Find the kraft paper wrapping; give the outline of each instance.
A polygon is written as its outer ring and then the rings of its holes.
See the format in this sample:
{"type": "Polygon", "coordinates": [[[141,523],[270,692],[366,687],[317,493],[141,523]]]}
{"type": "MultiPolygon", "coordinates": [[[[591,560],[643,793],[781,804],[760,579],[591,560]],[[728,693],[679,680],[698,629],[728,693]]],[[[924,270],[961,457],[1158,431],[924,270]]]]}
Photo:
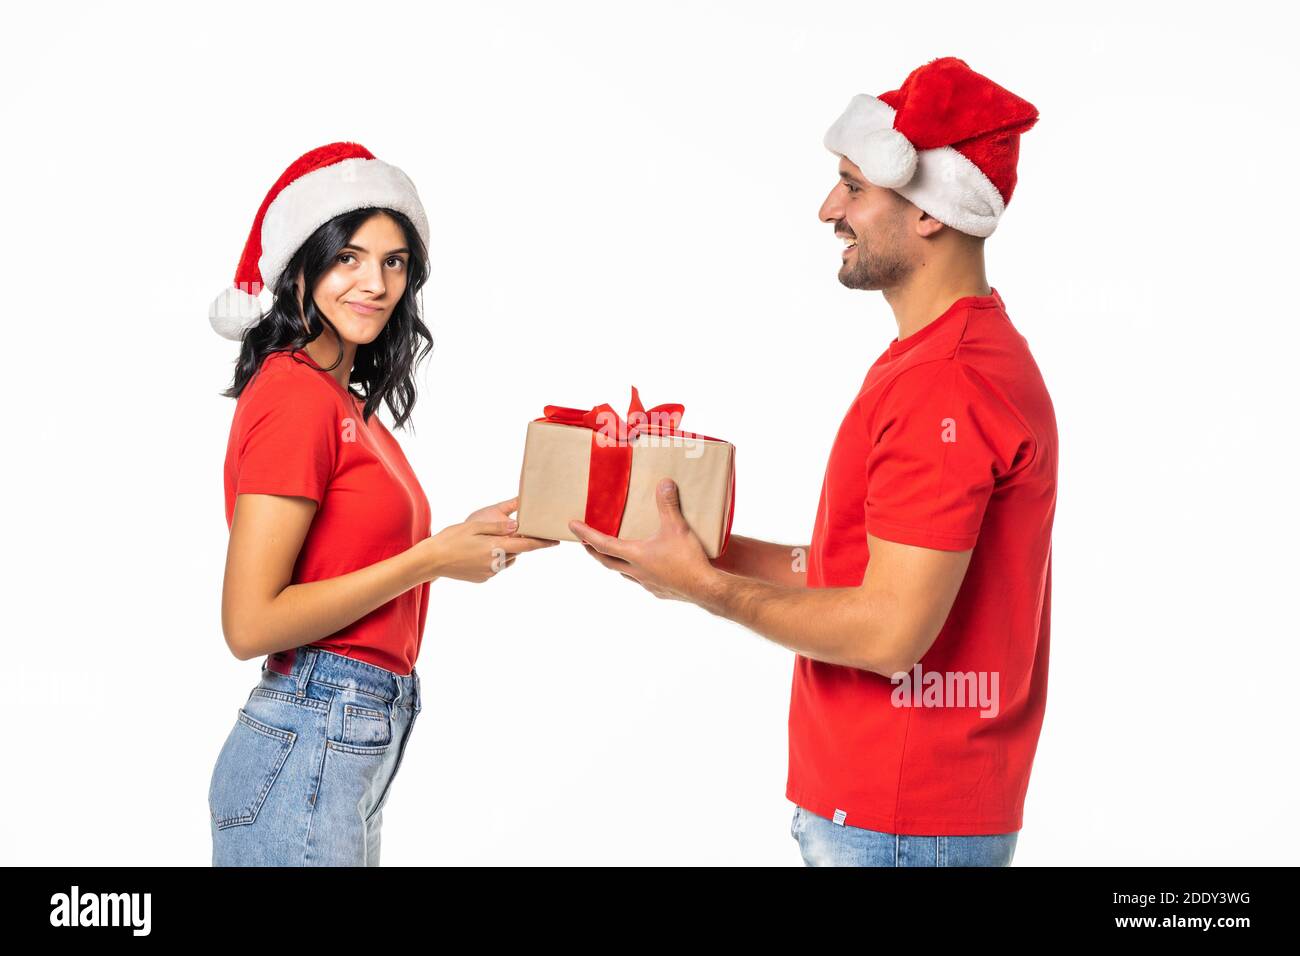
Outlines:
{"type": "MultiPolygon", "coordinates": [[[[734,445],[724,441],[640,434],[632,443],[632,461],[627,501],[618,535],[619,539],[639,539],[653,536],[660,526],[655,490],[660,479],[670,477],[678,484],[683,517],[701,541],[710,559],[720,554],[730,508],[734,445]]],[[[578,541],[568,528],[569,520],[583,520],[586,509],[592,437],[592,429],[536,420],[528,425],[517,508],[518,534],[554,540],[578,541]]]]}

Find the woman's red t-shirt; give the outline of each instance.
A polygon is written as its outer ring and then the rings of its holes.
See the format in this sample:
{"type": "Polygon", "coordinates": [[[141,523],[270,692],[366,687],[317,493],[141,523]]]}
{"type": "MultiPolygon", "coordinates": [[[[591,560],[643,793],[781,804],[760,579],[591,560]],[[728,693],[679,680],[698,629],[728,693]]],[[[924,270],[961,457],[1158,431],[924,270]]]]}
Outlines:
{"type": "MultiPolygon", "coordinates": [[[[429,503],[400,446],[376,415],[364,420],[364,401],[340,385],[304,351],[271,353],[239,396],[232,421],[224,469],[226,521],[231,526],[237,495],[248,493],[306,497],[319,504],[295,565],[291,584],[310,582],[347,574],[407,550],[431,533],[429,503]]],[[[409,675],[417,659],[426,618],[429,581],[385,603],[338,632],[308,645],[367,662],[402,675],[409,675]]]]}

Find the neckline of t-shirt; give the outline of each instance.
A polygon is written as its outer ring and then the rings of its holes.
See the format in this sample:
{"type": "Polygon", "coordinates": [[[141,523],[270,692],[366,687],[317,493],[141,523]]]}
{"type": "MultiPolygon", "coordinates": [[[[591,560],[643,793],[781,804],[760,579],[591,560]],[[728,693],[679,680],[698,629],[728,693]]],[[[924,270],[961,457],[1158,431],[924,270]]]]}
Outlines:
{"type": "Polygon", "coordinates": [[[948,306],[943,313],[916,332],[902,339],[895,338],[889,345],[889,354],[891,358],[898,356],[930,337],[951,318],[968,308],[1003,308],[1003,302],[995,287],[990,286],[990,295],[973,295],[960,297],[948,306]]]}
{"type": "Polygon", "coordinates": [[[291,358],[293,354],[300,354],[304,357],[311,367],[320,372],[328,379],[332,386],[358,404],[364,400],[340,384],[329,371],[321,367],[305,349],[296,349],[289,353],[291,358]]]}

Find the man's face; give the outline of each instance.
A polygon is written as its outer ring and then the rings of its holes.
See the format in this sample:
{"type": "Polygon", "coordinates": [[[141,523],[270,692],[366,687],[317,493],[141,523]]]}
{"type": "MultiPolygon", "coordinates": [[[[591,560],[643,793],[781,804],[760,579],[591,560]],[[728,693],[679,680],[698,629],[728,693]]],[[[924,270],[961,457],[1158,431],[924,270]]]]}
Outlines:
{"type": "Polygon", "coordinates": [[[822,221],[833,224],[836,235],[847,241],[838,277],[842,284],[851,289],[882,290],[898,286],[911,272],[920,249],[914,244],[919,240],[910,227],[908,212],[916,208],[894,191],[868,183],[857,166],[845,157],[839,160],[839,181],[828,195],[818,214],[822,221]]]}

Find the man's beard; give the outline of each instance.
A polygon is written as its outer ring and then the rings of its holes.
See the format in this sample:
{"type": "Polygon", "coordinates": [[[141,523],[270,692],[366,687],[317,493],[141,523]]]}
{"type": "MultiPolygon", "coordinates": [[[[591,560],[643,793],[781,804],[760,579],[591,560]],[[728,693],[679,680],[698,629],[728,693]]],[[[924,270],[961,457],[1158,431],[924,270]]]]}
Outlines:
{"type": "Polygon", "coordinates": [[[876,253],[867,247],[865,239],[860,237],[850,255],[852,264],[846,261],[837,277],[846,288],[861,290],[881,290],[894,287],[902,283],[911,272],[911,265],[893,252],[876,253]]]}

